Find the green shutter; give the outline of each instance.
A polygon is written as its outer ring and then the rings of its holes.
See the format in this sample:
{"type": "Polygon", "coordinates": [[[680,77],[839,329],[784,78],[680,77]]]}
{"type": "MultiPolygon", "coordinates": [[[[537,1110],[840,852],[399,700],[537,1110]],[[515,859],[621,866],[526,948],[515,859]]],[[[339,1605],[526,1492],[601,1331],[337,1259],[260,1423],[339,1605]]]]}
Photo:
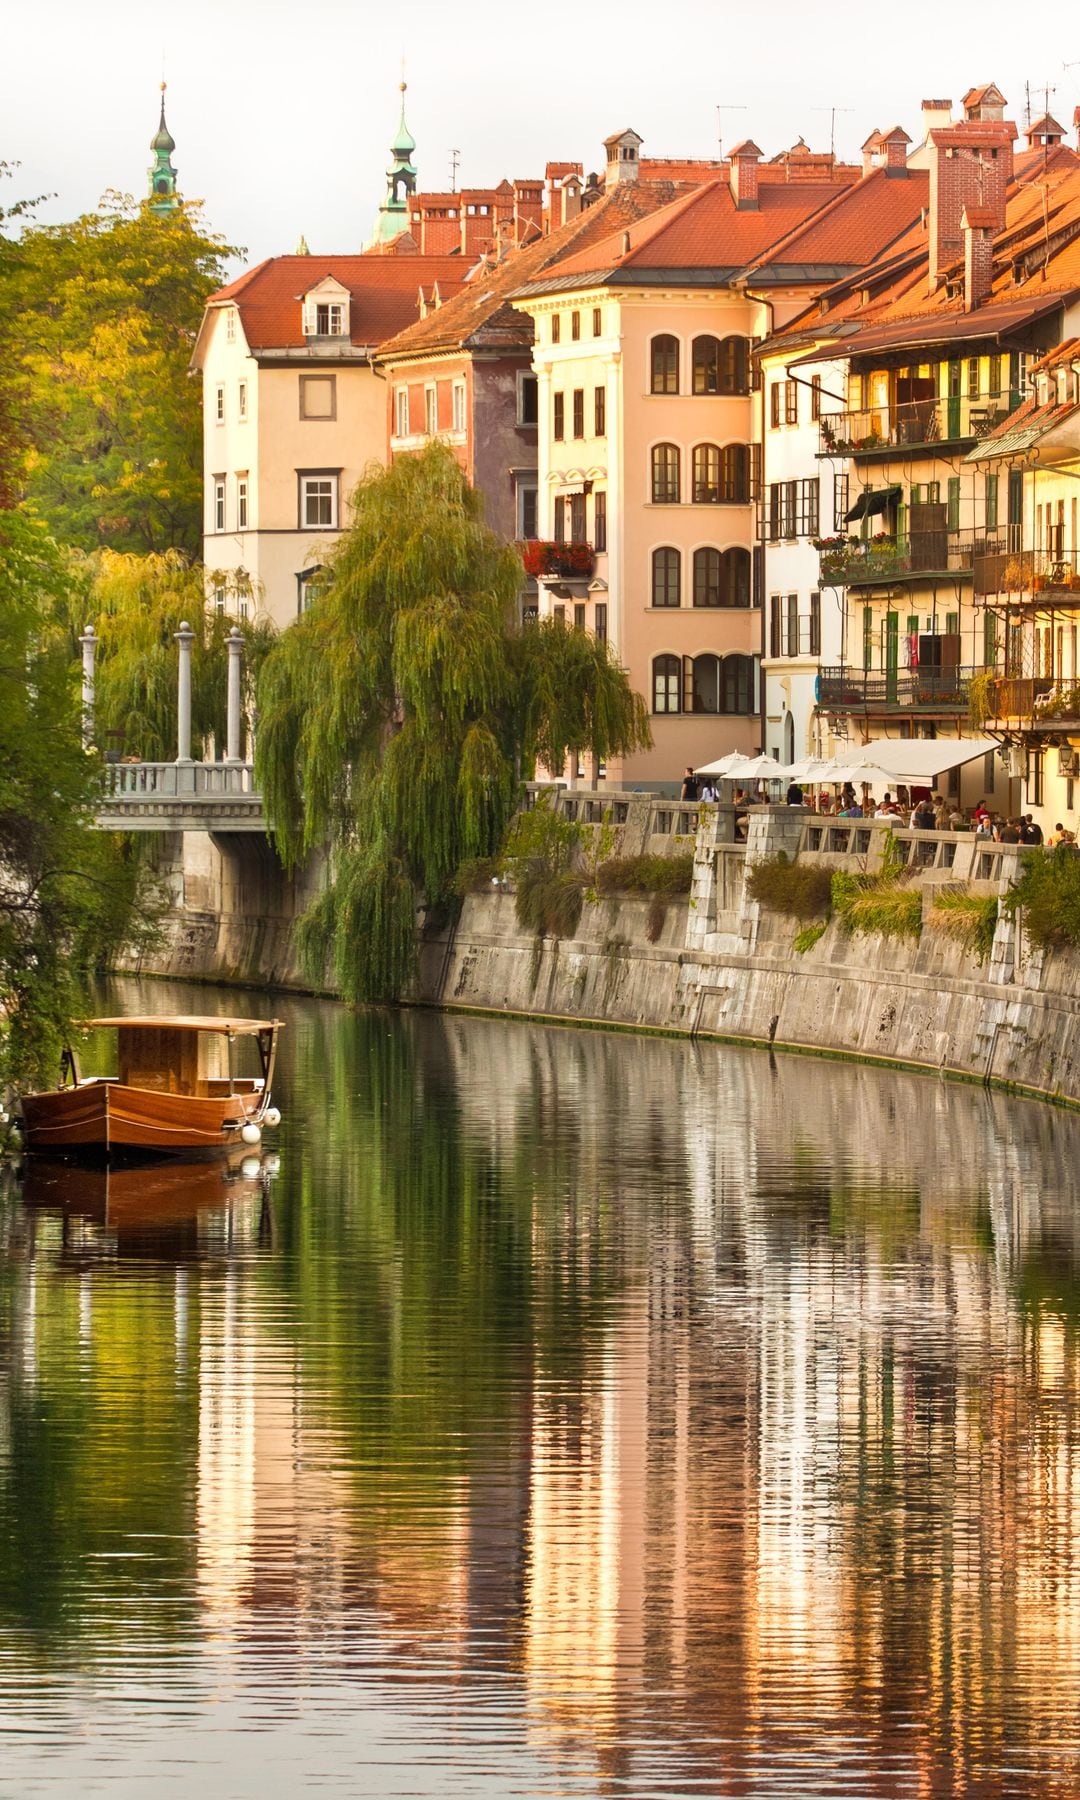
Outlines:
{"type": "Polygon", "coordinates": [[[983,625],[983,658],[985,667],[991,668],[995,667],[996,653],[996,622],[995,615],[988,609],[984,612],[983,625]]]}
{"type": "Polygon", "coordinates": [[[960,521],[960,493],[961,485],[959,477],[950,477],[947,483],[947,529],[952,530],[958,530],[960,521]]]}
{"type": "Polygon", "coordinates": [[[873,612],[871,606],[863,606],[863,663],[864,671],[868,671],[872,668],[873,652],[873,612]]]}

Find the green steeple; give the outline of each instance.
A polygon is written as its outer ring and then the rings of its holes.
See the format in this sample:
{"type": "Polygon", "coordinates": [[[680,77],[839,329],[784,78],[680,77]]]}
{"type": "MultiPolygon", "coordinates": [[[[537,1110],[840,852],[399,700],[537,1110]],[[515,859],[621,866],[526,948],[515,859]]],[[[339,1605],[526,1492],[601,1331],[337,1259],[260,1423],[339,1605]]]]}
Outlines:
{"type": "Polygon", "coordinates": [[[171,160],[172,153],[176,146],[166,124],[164,98],[166,86],[164,80],[161,84],[161,109],[159,127],[151,142],[150,146],[154,154],[154,162],[148,172],[151,211],[164,215],[176,210],[180,204],[180,198],[177,188],[177,172],[171,160]]]}
{"type": "Polygon", "coordinates": [[[387,171],[387,189],[386,196],[379,210],[370,242],[372,246],[389,242],[408,228],[407,198],[416,191],[417,171],[412,161],[412,154],[417,146],[406,124],[404,99],[407,83],[401,81],[402,104],[400,120],[391,147],[392,162],[387,171]]]}

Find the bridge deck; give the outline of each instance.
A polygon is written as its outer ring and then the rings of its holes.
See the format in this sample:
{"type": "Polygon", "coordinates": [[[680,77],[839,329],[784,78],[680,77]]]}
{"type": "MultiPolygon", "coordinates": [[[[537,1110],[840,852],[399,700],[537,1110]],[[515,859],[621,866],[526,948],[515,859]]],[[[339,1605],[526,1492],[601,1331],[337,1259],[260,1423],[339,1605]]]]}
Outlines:
{"type": "Polygon", "coordinates": [[[106,768],[103,799],[96,822],[100,829],[131,831],[266,832],[262,798],[254,786],[253,765],[246,763],[138,763],[115,763],[106,768]]]}

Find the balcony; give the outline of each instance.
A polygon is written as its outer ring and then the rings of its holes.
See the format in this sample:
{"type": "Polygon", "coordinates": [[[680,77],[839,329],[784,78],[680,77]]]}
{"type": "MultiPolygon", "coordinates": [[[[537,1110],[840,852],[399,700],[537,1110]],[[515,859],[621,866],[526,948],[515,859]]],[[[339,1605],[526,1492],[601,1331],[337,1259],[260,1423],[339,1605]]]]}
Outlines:
{"type": "Polygon", "coordinates": [[[996,548],[989,545],[975,559],[975,593],[979,595],[1006,594],[1019,604],[1030,600],[1040,605],[1052,600],[1080,606],[1080,554],[1076,551],[1030,551],[1010,550],[1000,543],[996,548]]]}
{"type": "Polygon", "coordinates": [[[539,580],[560,580],[579,581],[588,580],[595,571],[595,550],[591,543],[580,541],[562,542],[532,539],[518,545],[527,575],[539,580]]]}
{"type": "Polygon", "coordinates": [[[849,455],[857,458],[887,455],[899,448],[953,446],[985,438],[1008,414],[1018,401],[1009,394],[969,395],[908,401],[854,411],[823,415],[820,421],[819,456],[849,455]]]}
{"type": "Polygon", "coordinates": [[[884,534],[868,539],[846,539],[816,540],[821,559],[820,578],[823,586],[854,587],[909,580],[922,580],[935,575],[966,575],[973,570],[976,554],[985,552],[987,541],[984,536],[969,530],[952,530],[942,527],[930,531],[910,532],[899,538],[884,534]]]}
{"type": "Polygon", "coordinates": [[[1047,676],[1000,676],[989,674],[974,695],[975,708],[986,721],[1023,721],[1042,730],[1064,729],[1073,734],[1080,730],[1080,683],[1074,678],[1055,678],[1047,676]]]}
{"type": "Polygon", "coordinates": [[[983,668],[954,666],[947,667],[898,668],[894,670],[865,671],[851,666],[819,667],[817,681],[817,705],[821,711],[876,713],[898,710],[964,711],[968,709],[971,684],[974,678],[987,674],[983,668]]]}

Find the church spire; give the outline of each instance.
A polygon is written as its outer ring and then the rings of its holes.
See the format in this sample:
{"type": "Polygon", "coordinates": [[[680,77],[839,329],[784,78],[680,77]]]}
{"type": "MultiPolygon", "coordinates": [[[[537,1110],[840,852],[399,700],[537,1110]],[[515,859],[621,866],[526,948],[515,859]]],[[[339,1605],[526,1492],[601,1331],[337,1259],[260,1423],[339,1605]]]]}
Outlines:
{"type": "Polygon", "coordinates": [[[411,158],[417,145],[406,124],[404,97],[408,86],[403,79],[399,85],[402,98],[400,119],[391,148],[392,161],[387,171],[387,189],[385,198],[379,210],[371,240],[372,247],[390,242],[408,228],[407,200],[416,191],[417,171],[411,158]]]}
{"type": "Polygon", "coordinates": [[[165,116],[165,102],[166,82],[161,82],[161,106],[159,127],[150,144],[155,159],[148,173],[151,211],[163,215],[175,211],[180,206],[180,197],[177,188],[177,172],[171,160],[172,154],[176,147],[175,142],[167,127],[165,116]]]}

